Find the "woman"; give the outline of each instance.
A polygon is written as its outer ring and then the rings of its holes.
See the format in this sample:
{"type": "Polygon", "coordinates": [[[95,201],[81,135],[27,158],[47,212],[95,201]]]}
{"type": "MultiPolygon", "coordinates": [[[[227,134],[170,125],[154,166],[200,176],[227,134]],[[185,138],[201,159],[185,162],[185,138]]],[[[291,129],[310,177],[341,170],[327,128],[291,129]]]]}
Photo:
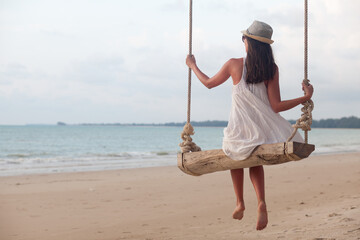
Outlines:
{"type": "MultiPolygon", "coordinates": [[[[252,152],[257,145],[265,144],[283,142],[291,135],[293,129],[288,122],[277,113],[288,110],[310,99],[313,93],[313,89],[312,85],[307,86],[303,84],[304,96],[290,100],[282,101],[280,96],[279,79],[279,72],[274,60],[271,45],[272,29],[268,24],[255,20],[247,30],[242,31],[243,35],[242,39],[245,45],[245,49],[247,54],[246,58],[231,59],[227,61],[216,75],[210,78],[199,69],[196,63],[194,56],[188,56],[185,63],[191,68],[201,82],[209,89],[218,86],[226,81],[230,76],[233,80],[232,101],[232,105],[228,125],[224,130],[223,149],[224,153],[229,157],[236,160],[241,160],[247,158],[252,152]]],[[[264,174],[263,165],[249,168],[250,177],[256,192],[258,203],[258,216],[256,229],[261,230],[265,228],[268,222],[265,198],[264,174]]],[[[243,189],[244,169],[230,170],[236,197],[236,205],[232,218],[242,220],[245,207],[243,196],[243,189]]],[[[302,138],[298,132],[293,139],[294,141],[303,142],[302,138]]]]}

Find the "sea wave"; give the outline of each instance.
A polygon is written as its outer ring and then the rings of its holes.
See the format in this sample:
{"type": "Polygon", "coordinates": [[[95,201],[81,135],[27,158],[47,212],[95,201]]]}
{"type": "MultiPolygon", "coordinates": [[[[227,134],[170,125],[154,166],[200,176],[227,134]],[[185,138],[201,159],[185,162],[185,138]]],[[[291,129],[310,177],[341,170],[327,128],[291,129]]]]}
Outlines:
{"type": "Polygon", "coordinates": [[[337,144],[318,144],[320,145],[315,145],[315,149],[316,147],[314,154],[326,154],[341,153],[356,152],[360,152],[360,144],[355,144],[349,145],[343,144],[345,145],[337,144]]]}
{"type": "Polygon", "coordinates": [[[16,158],[13,156],[6,158],[0,158],[0,176],[17,175],[37,173],[68,172],[104,170],[130,168],[136,168],[157,166],[176,165],[176,152],[159,151],[157,152],[141,152],[107,153],[96,153],[77,156],[37,157],[24,156],[20,154],[16,154],[16,158]]]}

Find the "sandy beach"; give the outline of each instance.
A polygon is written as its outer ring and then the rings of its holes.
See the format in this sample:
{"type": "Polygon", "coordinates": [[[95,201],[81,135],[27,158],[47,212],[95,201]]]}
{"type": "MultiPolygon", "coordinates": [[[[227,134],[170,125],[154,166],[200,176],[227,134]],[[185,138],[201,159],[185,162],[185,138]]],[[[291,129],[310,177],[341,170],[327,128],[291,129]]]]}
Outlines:
{"type": "Polygon", "coordinates": [[[256,231],[256,196],[246,170],[245,179],[245,195],[246,207],[244,219],[240,221],[232,219],[232,212],[235,206],[235,199],[229,172],[220,172],[197,177],[185,175],[176,166],[94,172],[66,173],[4,177],[0,177],[0,240],[9,240],[31,239],[38,240],[80,240],[155,239],[327,239],[360,239],[360,153],[313,156],[305,160],[274,166],[265,166],[267,207],[269,212],[269,225],[264,231],[256,231]]]}

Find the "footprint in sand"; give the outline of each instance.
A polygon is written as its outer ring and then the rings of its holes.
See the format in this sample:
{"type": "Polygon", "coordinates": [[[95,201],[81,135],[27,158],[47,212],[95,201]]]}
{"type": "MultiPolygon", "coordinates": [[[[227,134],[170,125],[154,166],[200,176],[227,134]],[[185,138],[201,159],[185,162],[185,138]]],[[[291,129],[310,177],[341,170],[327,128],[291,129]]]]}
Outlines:
{"type": "Polygon", "coordinates": [[[128,198],[124,199],[120,200],[122,201],[132,201],[134,199],[128,198]]]}
{"type": "Polygon", "coordinates": [[[356,219],[348,218],[344,218],[340,220],[342,221],[340,222],[348,222],[353,221],[356,219]]]}
{"type": "Polygon", "coordinates": [[[315,239],[311,239],[314,240],[337,240],[334,238],[313,238],[315,239]]]}
{"type": "Polygon", "coordinates": [[[348,233],[355,232],[356,231],[360,231],[360,228],[356,228],[358,229],[349,230],[348,233]]]}
{"type": "Polygon", "coordinates": [[[332,217],[341,216],[343,214],[331,213],[333,214],[329,214],[328,217],[332,217]]]}

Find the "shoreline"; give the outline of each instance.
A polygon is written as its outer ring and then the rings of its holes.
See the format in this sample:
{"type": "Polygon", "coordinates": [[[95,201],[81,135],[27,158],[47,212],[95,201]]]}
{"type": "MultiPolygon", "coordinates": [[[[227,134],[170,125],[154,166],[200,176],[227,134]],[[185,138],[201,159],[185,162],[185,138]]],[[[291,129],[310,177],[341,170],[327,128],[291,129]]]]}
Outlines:
{"type": "Polygon", "coordinates": [[[105,239],[217,239],[320,239],[358,239],[360,232],[360,193],[356,190],[360,185],[360,152],[347,154],[325,155],[312,156],[301,161],[265,167],[266,197],[269,214],[269,223],[267,228],[262,231],[255,231],[256,217],[256,197],[247,171],[245,171],[245,184],[244,189],[246,209],[244,219],[240,221],[231,219],[231,215],[235,205],[235,200],[230,175],[228,171],[214,173],[196,177],[184,174],[175,166],[112,170],[104,171],[65,173],[0,177],[0,239],[13,240],[24,239],[51,240],[75,239],[80,240],[105,239]]]}
{"type": "MultiPolygon", "coordinates": [[[[91,170],[88,169],[84,170],[72,170],[66,171],[62,170],[53,170],[53,172],[24,173],[5,175],[0,175],[0,180],[3,178],[11,177],[32,176],[42,175],[61,174],[82,173],[101,172],[125,170],[134,169],[146,169],[151,168],[172,167],[177,167],[177,162],[176,157],[178,156],[166,155],[161,155],[164,157],[169,156],[174,157],[174,162],[172,165],[171,163],[163,165],[155,165],[160,163],[159,162],[155,163],[152,164],[156,164],[152,166],[148,166],[132,167],[133,166],[128,167],[116,168],[116,167],[112,169],[100,169],[102,168],[91,170]]],[[[360,154],[360,150],[358,151],[341,151],[327,152],[321,153],[313,152],[309,158],[313,157],[322,156],[342,155],[351,154],[360,154]]],[[[89,165],[90,167],[93,165],[89,165]]],[[[75,167],[77,166],[73,166],[71,167],[75,167]]],[[[307,159],[302,159],[305,160],[307,159]]],[[[86,165],[81,165],[84,166],[86,165]]]]}

